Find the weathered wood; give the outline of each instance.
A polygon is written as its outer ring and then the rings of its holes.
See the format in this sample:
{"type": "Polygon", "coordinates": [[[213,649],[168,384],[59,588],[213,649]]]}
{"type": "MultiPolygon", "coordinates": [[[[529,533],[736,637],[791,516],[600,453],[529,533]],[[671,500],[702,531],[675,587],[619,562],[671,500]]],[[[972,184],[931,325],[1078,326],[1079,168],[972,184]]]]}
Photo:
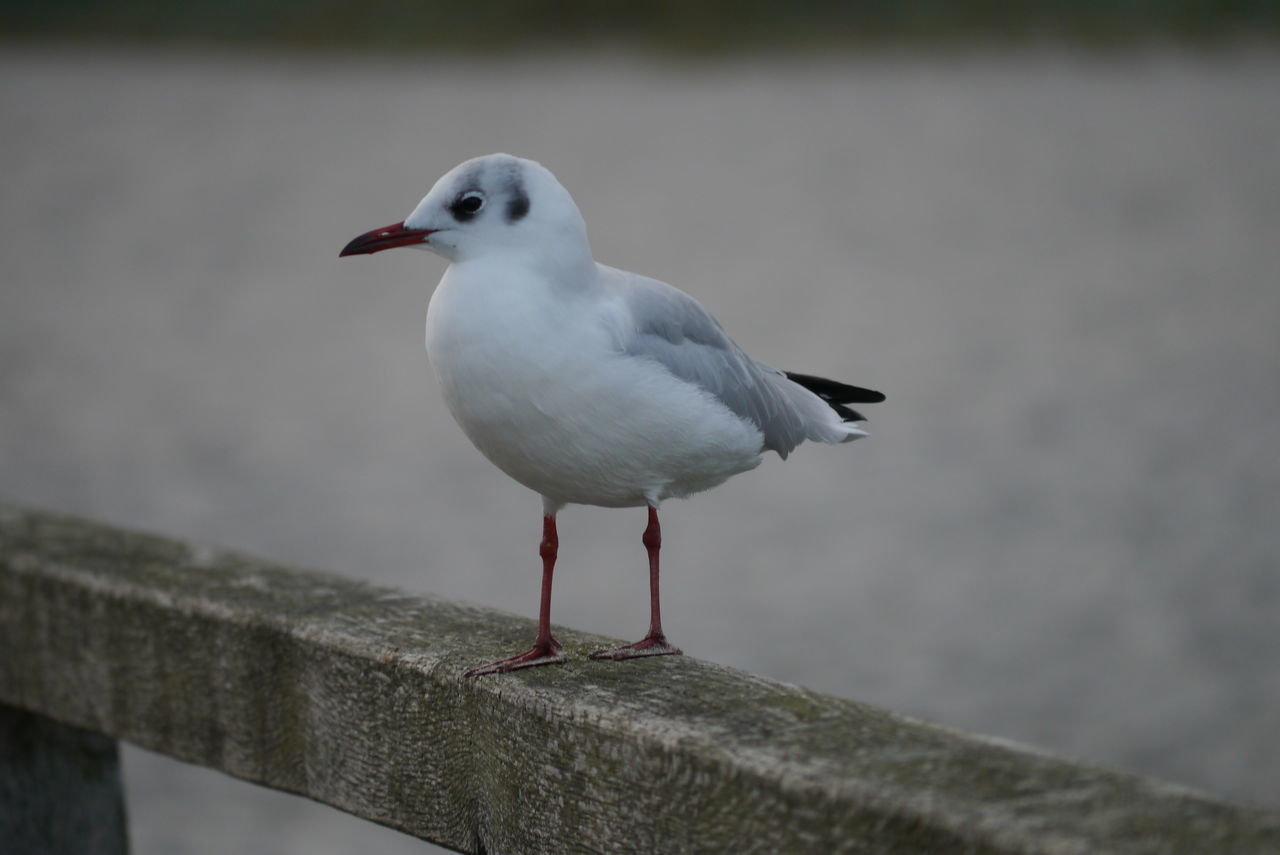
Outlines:
{"type": "Polygon", "coordinates": [[[56,722],[42,715],[0,704],[0,852],[28,855],[126,855],[128,849],[123,796],[116,740],[105,736],[56,722]]]}
{"type": "Polygon", "coordinates": [[[596,663],[584,655],[607,640],[556,629],[574,662],[468,681],[461,672],[528,642],[532,623],[506,614],[53,515],[0,506],[0,700],[176,757],[315,799],[462,852],[515,853],[1080,853],[1274,853],[1280,850],[1280,815],[1223,803],[1164,783],[1078,764],[683,657],[596,663]]]}

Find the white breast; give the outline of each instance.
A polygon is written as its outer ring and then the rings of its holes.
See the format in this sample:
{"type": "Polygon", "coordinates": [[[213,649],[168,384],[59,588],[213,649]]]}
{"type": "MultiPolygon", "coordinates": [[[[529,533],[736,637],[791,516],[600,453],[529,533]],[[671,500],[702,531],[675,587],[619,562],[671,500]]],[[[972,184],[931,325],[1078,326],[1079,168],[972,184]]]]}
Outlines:
{"type": "Polygon", "coordinates": [[[529,272],[477,261],[451,266],[432,297],[427,317],[425,345],[450,411],[473,443],[510,477],[554,501],[619,507],[640,505],[709,488],[759,464],[762,436],[755,426],[739,418],[702,389],[677,379],[655,361],[623,355],[613,331],[620,322],[619,305],[608,293],[585,287],[569,293],[529,272]]]}

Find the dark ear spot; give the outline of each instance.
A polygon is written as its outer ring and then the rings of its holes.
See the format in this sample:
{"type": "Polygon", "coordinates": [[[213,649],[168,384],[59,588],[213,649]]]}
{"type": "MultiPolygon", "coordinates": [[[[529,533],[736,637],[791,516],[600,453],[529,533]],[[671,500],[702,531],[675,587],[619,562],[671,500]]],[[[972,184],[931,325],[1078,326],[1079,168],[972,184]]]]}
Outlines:
{"type": "Polygon", "coordinates": [[[506,207],[506,218],[509,223],[515,223],[527,215],[530,208],[530,201],[522,183],[517,180],[511,186],[511,196],[506,207]]]}

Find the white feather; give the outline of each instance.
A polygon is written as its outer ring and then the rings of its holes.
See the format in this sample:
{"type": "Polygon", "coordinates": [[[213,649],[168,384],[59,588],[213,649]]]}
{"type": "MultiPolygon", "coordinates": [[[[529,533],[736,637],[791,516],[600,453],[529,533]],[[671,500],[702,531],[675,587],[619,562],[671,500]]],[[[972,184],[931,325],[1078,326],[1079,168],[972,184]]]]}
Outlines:
{"type": "Polygon", "coordinates": [[[742,352],[695,300],[666,284],[594,263],[577,206],[553,176],[540,165],[502,154],[465,162],[440,180],[404,225],[432,231],[424,246],[452,260],[430,303],[426,326],[427,350],[449,408],[468,437],[498,468],[547,499],[549,508],[570,502],[616,507],[644,505],[705,490],[758,465],[765,449],[784,456],[805,439],[835,443],[865,436],[817,396],[742,352]],[[485,198],[485,208],[463,223],[449,207],[471,186],[485,198]]]}

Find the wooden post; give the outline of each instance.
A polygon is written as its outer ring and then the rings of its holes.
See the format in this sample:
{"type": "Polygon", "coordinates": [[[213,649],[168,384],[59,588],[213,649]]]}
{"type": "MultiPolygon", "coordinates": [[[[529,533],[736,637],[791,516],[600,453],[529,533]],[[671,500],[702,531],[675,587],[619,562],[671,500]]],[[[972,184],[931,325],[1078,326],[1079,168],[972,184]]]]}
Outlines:
{"type": "Polygon", "coordinates": [[[127,833],[116,740],[25,711],[0,704],[0,851],[24,855],[127,855],[127,833]]]}

